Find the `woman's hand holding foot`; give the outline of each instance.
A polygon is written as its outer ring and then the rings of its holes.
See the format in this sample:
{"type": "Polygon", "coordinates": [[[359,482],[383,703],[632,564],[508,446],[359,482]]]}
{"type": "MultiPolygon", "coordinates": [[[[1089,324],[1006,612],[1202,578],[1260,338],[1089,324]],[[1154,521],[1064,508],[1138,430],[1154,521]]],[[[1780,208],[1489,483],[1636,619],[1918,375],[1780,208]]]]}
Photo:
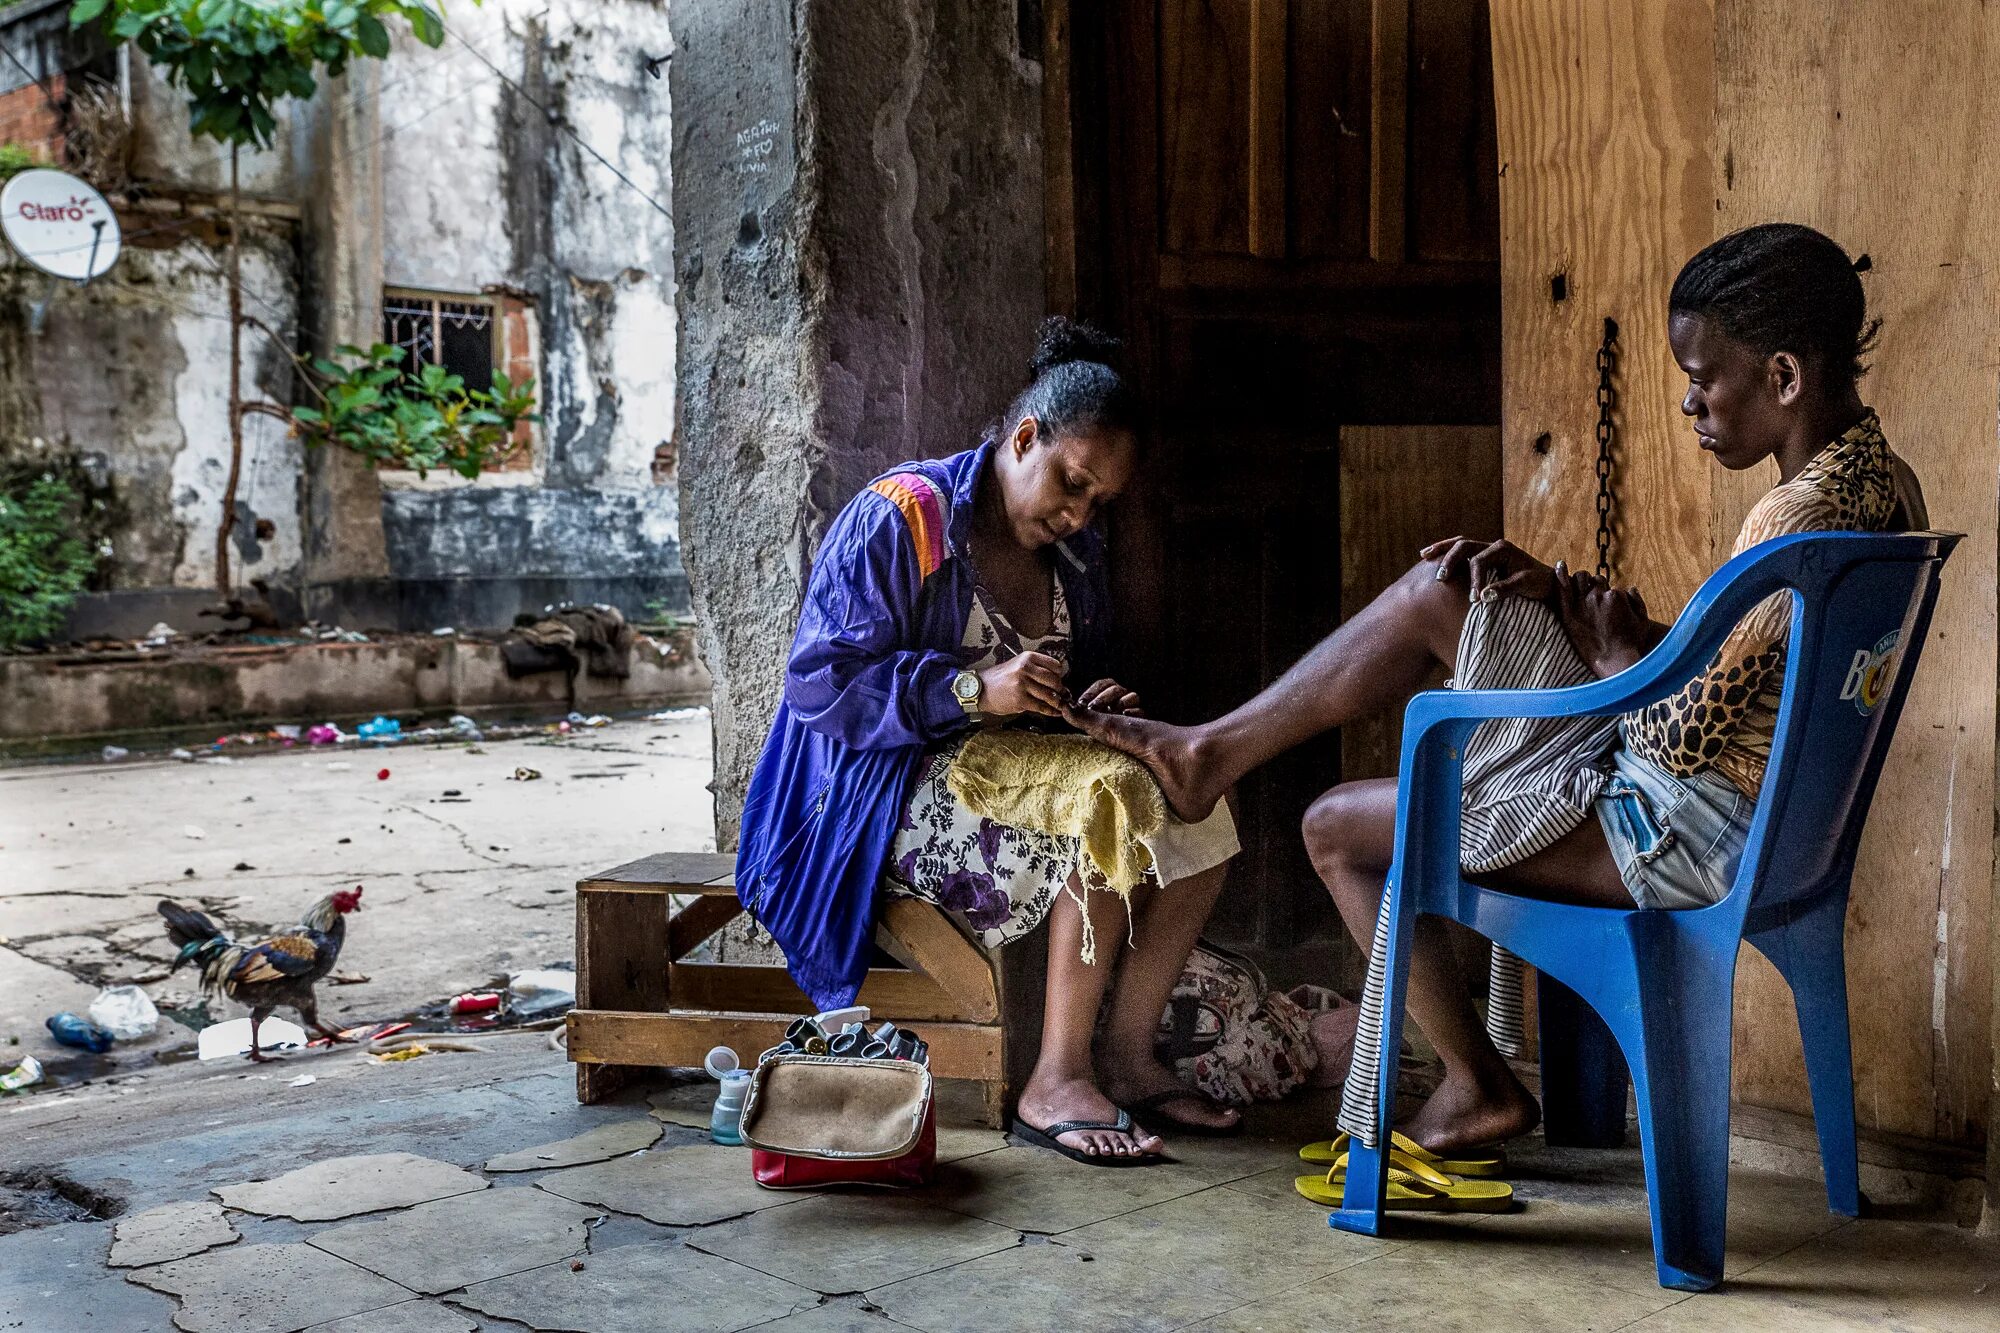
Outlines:
{"type": "Polygon", "coordinates": [[[1077,694],[1073,707],[1080,712],[1106,713],[1129,717],[1144,717],[1139,695],[1108,678],[1096,682],[1077,694]]]}
{"type": "Polygon", "coordinates": [[[979,706],[982,713],[1002,717],[1032,714],[1053,717],[1062,716],[1064,666],[1054,657],[1036,650],[1017,654],[979,673],[982,687],[979,706]]]}
{"type": "Polygon", "coordinates": [[[1191,730],[1132,715],[1086,710],[1070,705],[1062,710],[1062,717],[1079,731],[1108,747],[1130,755],[1151,771],[1172,811],[1185,822],[1196,824],[1211,814],[1223,791],[1201,780],[1204,767],[1191,730]]]}

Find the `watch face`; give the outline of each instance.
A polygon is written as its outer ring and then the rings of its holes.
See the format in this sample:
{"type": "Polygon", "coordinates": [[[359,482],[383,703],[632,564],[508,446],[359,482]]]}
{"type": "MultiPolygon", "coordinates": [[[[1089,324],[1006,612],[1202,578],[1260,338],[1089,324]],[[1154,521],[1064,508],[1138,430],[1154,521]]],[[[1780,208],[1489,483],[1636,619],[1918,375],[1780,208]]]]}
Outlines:
{"type": "Polygon", "coordinates": [[[969,701],[976,698],[981,690],[978,675],[970,672],[962,672],[954,679],[954,692],[961,701],[969,701]]]}

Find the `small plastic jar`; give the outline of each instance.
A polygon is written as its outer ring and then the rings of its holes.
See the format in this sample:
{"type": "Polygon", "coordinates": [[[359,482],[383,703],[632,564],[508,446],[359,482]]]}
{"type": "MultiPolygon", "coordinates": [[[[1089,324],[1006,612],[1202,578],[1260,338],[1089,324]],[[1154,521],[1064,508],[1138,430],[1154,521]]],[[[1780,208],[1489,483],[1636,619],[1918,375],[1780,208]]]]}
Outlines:
{"type": "Polygon", "coordinates": [[[740,1123],[751,1077],[750,1071],[738,1069],[725,1072],[720,1079],[720,1089],[712,1110],[711,1123],[711,1138],[716,1143],[733,1146],[741,1145],[740,1123]]]}

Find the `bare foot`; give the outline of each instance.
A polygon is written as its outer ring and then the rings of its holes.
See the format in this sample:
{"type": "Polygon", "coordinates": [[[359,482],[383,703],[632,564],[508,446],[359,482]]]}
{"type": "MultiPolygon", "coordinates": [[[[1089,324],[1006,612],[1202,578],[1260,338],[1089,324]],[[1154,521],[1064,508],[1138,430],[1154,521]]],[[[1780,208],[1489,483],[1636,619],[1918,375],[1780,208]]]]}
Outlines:
{"type": "Polygon", "coordinates": [[[1469,1075],[1451,1074],[1402,1129],[1425,1148],[1443,1155],[1498,1143],[1526,1134],[1540,1124],[1540,1105],[1512,1073],[1503,1067],[1504,1078],[1496,1081],[1494,1086],[1482,1086],[1469,1075]]]}
{"type": "MultiPolygon", "coordinates": [[[[1039,1069],[1030,1078],[1019,1099],[1017,1114],[1027,1125],[1040,1129],[1059,1122],[1075,1120],[1111,1123],[1118,1119],[1119,1108],[1087,1078],[1045,1077],[1039,1069]]],[[[1156,1156],[1164,1146],[1160,1138],[1135,1125],[1131,1133],[1112,1130],[1073,1130],[1057,1136],[1057,1143],[1091,1155],[1124,1156],[1156,1156]]]]}
{"type": "Polygon", "coordinates": [[[1192,730],[1148,719],[1095,711],[1080,711],[1066,707],[1064,717],[1073,726],[1100,743],[1135,758],[1152,773],[1173,812],[1185,822],[1196,823],[1210,816],[1225,787],[1205,780],[1199,747],[1192,730]]]}
{"type": "Polygon", "coordinates": [[[1234,1127],[1242,1117],[1237,1109],[1216,1104],[1204,1094],[1179,1079],[1169,1067],[1147,1055],[1135,1060],[1099,1059],[1106,1095],[1116,1104],[1129,1107],[1146,1098],[1169,1092],[1179,1094],[1160,1104],[1154,1116],[1165,1121],[1220,1130],[1234,1127]]]}

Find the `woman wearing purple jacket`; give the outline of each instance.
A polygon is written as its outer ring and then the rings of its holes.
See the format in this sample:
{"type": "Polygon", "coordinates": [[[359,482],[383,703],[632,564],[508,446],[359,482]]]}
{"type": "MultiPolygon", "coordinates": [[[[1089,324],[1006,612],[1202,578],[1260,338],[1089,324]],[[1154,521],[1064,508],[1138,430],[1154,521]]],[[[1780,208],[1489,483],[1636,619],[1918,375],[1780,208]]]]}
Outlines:
{"type": "Polygon", "coordinates": [[[1050,724],[1066,704],[1137,716],[1141,703],[1105,669],[1107,599],[1104,545],[1092,523],[1126,486],[1136,463],[1138,402],[1108,360],[1117,343],[1089,327],[1054,318],[1044,323],[1028,385],[984,444],[949,458],[906,463],[872,483],[836,516],[816,559],[787,669],[784,698],[745,800],[737,880],[740,899],[783,950],[795,980],[822,1009],[850,1004],[869,966],[877,894],[916,896],[955,914],[989,948],[1010,943],[1048,919],[1049,967],[1041,1053],[1019,1102],[1016,1134],[1096,1166],[1160,1161],[1157,1127],[1212,1133],[1235,1129],[1238,1115],[1178,1081],[1153,1055],[1152,1039],[1168,996],[1216,899],[1236,840],[1226,804],[1200,826],[1173,819],[1150,849],[1172,881],[1135,892],[1129,933],[1124,910],[1074,840],[982,819],[959,804],[945,780],[957,750],[977,727],[1050,724]],[[1119,944],[1082,961],[1086,937],[1119,944]]]}

